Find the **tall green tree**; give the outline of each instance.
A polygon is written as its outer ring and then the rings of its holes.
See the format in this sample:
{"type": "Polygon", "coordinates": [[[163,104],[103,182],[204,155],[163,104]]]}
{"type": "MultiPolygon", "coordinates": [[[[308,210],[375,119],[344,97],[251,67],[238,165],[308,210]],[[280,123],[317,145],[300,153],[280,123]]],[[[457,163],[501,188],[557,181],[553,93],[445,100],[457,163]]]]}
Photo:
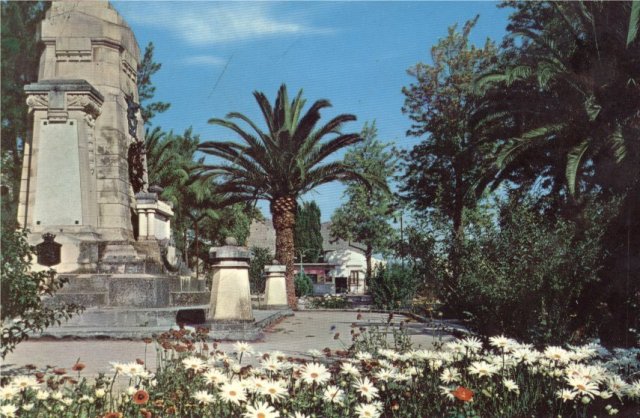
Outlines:
{"type": "Polygon", "coordinates": [[[468,35],[477,22],[477,18],[466,22],[461,32],[457,31],[457,25],[451,26],[446,36],[431,48],[431,64],[419,63],[409,70],[409,74],[416,78],[415,82],[403,89],[405,104],[402,110],[413,122],[411,129],[406,133],[410,136],[423,137],[422,142],[415,146],[405,157],[402,192],[411,205],[420,215],[434,217],[449,224],[453,238],[449,252],[451,278],[454,282],[458,279],[462,244],[464,240],[465,213],[476,205],[477,198],[475,194],[476,186],[483,173],[487,153],[483,150],[482,131],[473,125],[471,117],[479,105],[480,99],[474,88],[474,79],[493,65],[497,58],[497,48],[488,38],[481,48],[470,43],[468,35]]]}
{"type": "Polygon", "coordinates": [[[28,84],[37,80],[40,56],[43,46],[37,38],[37,27],[50,5],[48,1],[6,1],[1,3],[1,82],[2,86],[1,105],[2,109],[1,118],[1,200],[3,222],[15,222],[17,210],[24,146],[29,139],[32,121],[25,102],[26,98],[23,87],[28,84]]]}
{"type": "Polygon", "coordinates": [[[222,202],[228,204],[243,201],[268,200],[276,235],[276,258],[287,267],[286,280],[289,307],[297,308],[293,277],[295,247],[294,242],[294,229],[298,197],[318,186],[332,181],[359,179],[366,182],[362,176],[341,161],[331,162],[325,161],[340,150],[361,140],[359,133],[342,134],[340,129],[347,122],[355,120],[355,116],[344,114],[335,117],[323,126],[316,126],[320,119],[320,110],[331,106],[328,100],[318,100],[303,114],[305,102],[300,91],[293,100],[289,101],[286,85],[281,85],[273,107],[262,92],[253,92],[267,126],[265,131],[243,114],[235,112],[229,113],[226,119],[210,118],[209,123],[222,126],[232,131],[240,138],[241,142],[203,142],[198,149],[206,154],[220,158],[224,162],[202,165],[200,175],[205,176],[219,176],[216,193],[224,197],[222,202]],[[251,129],[245,130],[233,121],[242,121],[251,129]],[[325,141],[328,135],[334,136],[325,141]]]}
{"type": "Polygon", "coordinates": [[[449,28],[447,36],[431,48],[431,64],[418,63],[407,72],[417,80],[408,87],[403,88],[405,104],[402,110],[413,122],[407,135],[424,138],[422,142],[414,147],[405,157],[406,161],[403,178],[405,185],[400,189],[418,211],[435,210],[450,221],[453,234],[461,241],[463,237],[463,216],[465,208],[474,206],[476,200],[472,190],[482,171],[483,155],[476,146],[479,142],[478,133],[471,124],[471,116],[477,107],[480,97],[474,93],[473,82],[477,75],[489,68],[496,59],[497,49],[489,39],[481,48],[471,44],[468,35],[477,22],[478,17],[465,23],[460,33],[455,25],[449,28]]]}
{"type": "Polygon", "coordinates": [[[323,241],[321,233],[321,214],[320,209],[314,200],[310,202],[305,202],[297,208],[294,231],[294,244],[297,251],[296,255],[299,262],[309,262],[314,263],[318,262],[323,253],[323,241]]]}
{"type": "Polygon", "coordinates": [[[153,57],[154,49],[153,43],[149,42],[145,49],[142,60],[138,67],[137,81],[139,98],[141,106],[140,111],[145,124],[150,126],[152,118],[157,114],[164,112],[169,109],[170,104],[165,102],[149,102],[154,99],[156,87],[152,84],[151,77],[161,69],[162,64],[155,62],[153,57]]]}
{"type": "MultiPolygon", "coordinates": [[[[365,245],[366,271],[366,278],[372,277],[372,261],[373,253],[387,250],[393,242],[395,233],[388,221],[392,215],[395,200],[389,191],[387,187],[378,187],[368,188],[357,182],[350,182],[344,192],[348,200],[335,211],[331,219],[331,235],[335,238],[361,243],[365,245]]],[[[370,125],[365,123],[361,135],[365,140],[347,152],[344,159],[345,163],[351,166],[365,177],[378,177],[380,184],[386,184],[389,179],[395,175],[397,167],[395,155],[388,150],[388,146],[380,142],[377,138],[377,130],[375,122],[370,125]]]]}

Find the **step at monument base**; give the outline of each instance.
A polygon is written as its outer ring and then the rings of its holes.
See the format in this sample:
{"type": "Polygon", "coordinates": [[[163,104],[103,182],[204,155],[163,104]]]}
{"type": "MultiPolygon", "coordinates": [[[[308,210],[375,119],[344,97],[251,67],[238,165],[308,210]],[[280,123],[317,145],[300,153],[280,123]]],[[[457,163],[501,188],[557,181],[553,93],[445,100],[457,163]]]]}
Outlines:
{"type": "MultiPolygon", "coordinates": [[[[154,336],[173,329],[177,329],[176,318],[179,311],[185,309],[195,309],[208,310],[208,305],[196,305],[180,307],[138,309],[126,308],[90,308],[58,326],[53,326],[36,335],[32,335],[31,338],[102,338],[125,339],[140,339],[154,336]]],[[[210,329],[209,340],[246,340],[253,341],[263,337],[262,329],[284,317],[294,315],[290,309],[284,310],[254,310],[255,321],[242,323],[205,323],[192,326],[202,326],[210,329]]]]}
{"type": "Polygon", "coordinates": [[[74,303],[89,308],[125,307],[130,308],[158,308],[174,306],[185,306],[205,304],[209,302],[210,292],[205,289],[196,289],[180,278],[174,276],[130,273],[132,274],[65,274],[60,276],[67,278],[68,282],[53,297],[48,299],[46,303],[53,304],[61,302],[74,303]]]}

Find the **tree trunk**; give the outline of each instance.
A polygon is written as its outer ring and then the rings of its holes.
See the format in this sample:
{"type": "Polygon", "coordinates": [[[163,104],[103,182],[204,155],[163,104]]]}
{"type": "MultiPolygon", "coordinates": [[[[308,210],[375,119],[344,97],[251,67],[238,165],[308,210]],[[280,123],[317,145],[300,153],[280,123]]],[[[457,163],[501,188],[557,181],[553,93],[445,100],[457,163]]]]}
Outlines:
{"type": "Polygon", "coordinates": [[[366,264],[366,281],[370,280],[372,275],[372,256],[373,248],[371,245],[367,245],[366,252],[365,250],[366,264]]]}
{"type": "Polygon", "coordinates": [[[297,299],[295,294],[294,275],[294,262],[295,256],[294,235],[295,219],[297,203],[295,198],[290,196],[278,197],[271,201],[270,209],[276,234],[276,259],[282,264],[286,266],[286,287],[288,304],[291,309],[297,309],[297,299]]]}

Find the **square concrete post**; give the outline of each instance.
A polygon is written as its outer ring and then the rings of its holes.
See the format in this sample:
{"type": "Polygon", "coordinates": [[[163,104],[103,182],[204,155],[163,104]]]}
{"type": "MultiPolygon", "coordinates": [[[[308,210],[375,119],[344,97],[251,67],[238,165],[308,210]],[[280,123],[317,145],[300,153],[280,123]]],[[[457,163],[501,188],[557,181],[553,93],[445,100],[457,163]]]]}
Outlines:
{"type": "Polygon", "coordinates": [[[266,309],[276,309],[280,310],[289,308],[287,301],[285,276],[286,266],[282,265],[278,265],[274,260],[274,264],[265,266],[265,274],[267,275],[265,289],[265,301],[266,309]]]}
{"type": "Polygon", "coordinates": [[[255,322],[252,310],[249,280],[249,263],[250,253],[247,248],[238,246],[235,238],[227,238],[225,246],[211,248],[208,253],[213,265],[213,277],[209,312],[207,317],[208,321],[228,323],[243,322],[255,322]]]}

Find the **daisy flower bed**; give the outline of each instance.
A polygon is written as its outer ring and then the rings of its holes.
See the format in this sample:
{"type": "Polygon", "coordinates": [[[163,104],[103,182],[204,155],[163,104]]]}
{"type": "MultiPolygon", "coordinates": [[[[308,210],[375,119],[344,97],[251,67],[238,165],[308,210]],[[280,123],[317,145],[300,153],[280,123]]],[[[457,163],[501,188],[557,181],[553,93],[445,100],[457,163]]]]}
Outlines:
{"type": "Polygon", "coordinates": [[[484,342],[474,336],[448,342],[436,350],[409,348],[402,351],[386,344],[369,351],[359,351],[357,340],[361,333],[354,333],[355,344],[346,350],[312,350],[304,358],[287,356],[280,352],[256,353],[248,343],[238,342],[232,352],[223,352],[207,341],[207,329],[182,329],[161,334],[155,340],[158,369],[150,371],[142,358],[130,363],[112,363],[113,373],[92,378],[82,377],[83,363],[78,361],[70,370],[58,369],[37,370],[32,365],[30,374],[4,379],[0,392],[0,415],[4,417],[227,417],[258,418],[351,417],[366,418],[389,417],[549,417],[638,416],[640,405],[639,350],[619,350],[612,353],[595,344],[573,347],[547,347],[539,350],[504,337],[492,337],[484,342]]]}

